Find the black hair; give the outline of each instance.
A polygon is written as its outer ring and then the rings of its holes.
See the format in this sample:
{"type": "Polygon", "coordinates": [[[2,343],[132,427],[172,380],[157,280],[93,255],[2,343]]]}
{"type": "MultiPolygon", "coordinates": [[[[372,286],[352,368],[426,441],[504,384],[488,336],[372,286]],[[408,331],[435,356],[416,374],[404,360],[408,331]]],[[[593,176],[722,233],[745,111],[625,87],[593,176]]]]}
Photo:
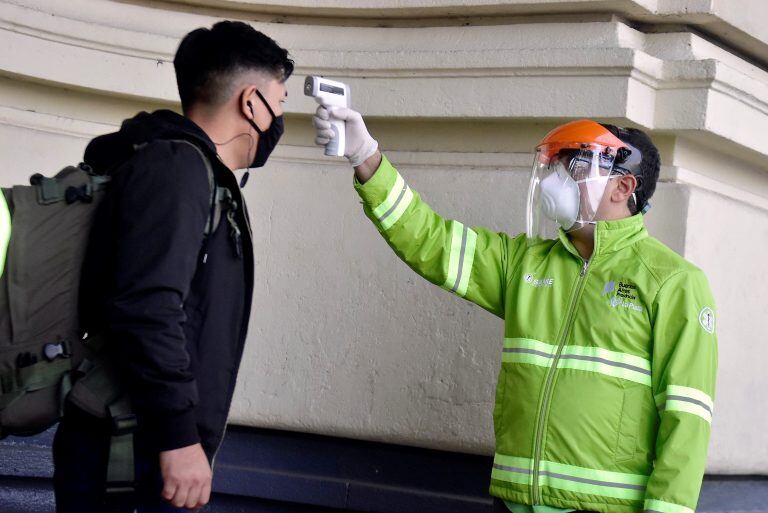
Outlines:
{"type": "Polygon", "coordinates": [[[630,150],[639,152],[641,157],[639,164],[629,171],[636,177],[638,183],[635,193],[637,203],[631,197],[628,202],[628,207],[633,215],[644,210],[649,200],[654,194],[658,180],[661,165],[659,151],[647,134],[641,130],[634,128],[624,128],[611,125],[603,124],[611,133],[630,146],[630,150]]]}
{"type": "Polygon", "coordinates": [[[252,70],[263,71],[284,82],[292,74],[294,67],[293,60],[288,57],[288,52],[269,37],[243,22],[223,21],[215,24],[210,28],[199,28],[187,34],[179,45],[174,60],[174,65],[182,108],[185,112],[196,103],[218,106],[225,102],[233,92],[236,77],[241,73],[252,70]]]}

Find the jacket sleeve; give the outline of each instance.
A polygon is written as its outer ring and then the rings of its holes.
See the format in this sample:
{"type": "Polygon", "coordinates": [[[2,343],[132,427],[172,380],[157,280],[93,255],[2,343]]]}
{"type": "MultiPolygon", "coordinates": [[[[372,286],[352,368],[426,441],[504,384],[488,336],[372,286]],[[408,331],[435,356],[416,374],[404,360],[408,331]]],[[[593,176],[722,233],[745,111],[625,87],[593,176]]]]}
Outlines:
{"type": "Polygon", "coordinates": [[[364,184],[356,182],[355,186],[363,201],[364,211],[397,255],[417,273],[431,282],[482,307],[500,317],[504,317],[504,297],[506,266],[511,257],[510,252],[518,252],[526,244],[522,236],[511,240],[505,235],[481,228],[470,228],[457,221],[444,219],[434,212],[407,183],[384,156],[381,165],[373,176],[364,184]]]}
{"type": "Polygon", "coordinates": [[[715,305],[705,276],[700,270],[682,272],[668,279],[662,286],[654,303],[652,381],[653,391],[659,411],[660,421],[656,443],[656,458],[646,491],[645,510],[662,513],[692,513],[696,508],[706,463],[713,410],[717,363],[717,343],[715,331],[715,305]]]}
{"type": "Polygon", "coordinates": [[[185,322],[184,304],[197,266],[210,204],[210,188],[204,164],[194,149],[184,144],[158,141],[142,148],[116,175],[113,183],[115,195],[115,273],[114,294],[107,306],[109,331],[114,341],[120,367],[127,381],[133,406],[159,450],[171,450],[199,442],[194,409],[198,401],[198,391],[190,365],[183,326],[185,322]]]}

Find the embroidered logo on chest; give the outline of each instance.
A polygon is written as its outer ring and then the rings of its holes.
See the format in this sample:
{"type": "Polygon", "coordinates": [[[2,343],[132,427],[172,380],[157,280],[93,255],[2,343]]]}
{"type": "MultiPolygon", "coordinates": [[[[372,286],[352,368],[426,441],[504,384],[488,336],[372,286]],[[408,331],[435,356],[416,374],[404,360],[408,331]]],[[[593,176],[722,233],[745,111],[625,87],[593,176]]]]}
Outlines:
{"type": "Polygon", "coordinates": [[[609,307],[616,309],[620,308],[635,311],[642,312],[643,308],[638,299],[637,285],[625,279],[613,280],[606,282],[603,288],[602,296],[607,298],[609,307]]]}

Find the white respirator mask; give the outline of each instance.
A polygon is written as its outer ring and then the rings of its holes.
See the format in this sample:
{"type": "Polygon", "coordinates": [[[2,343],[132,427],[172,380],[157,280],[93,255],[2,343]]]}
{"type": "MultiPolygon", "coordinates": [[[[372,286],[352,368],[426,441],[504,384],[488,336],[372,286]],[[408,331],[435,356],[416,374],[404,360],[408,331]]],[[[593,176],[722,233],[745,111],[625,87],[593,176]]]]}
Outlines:
{"type": "Polygon", "coordinates": [[[579,213],[580,195],[578,184],[570,175],[561,164],[558,164],[557,169],[542,180],[540,184],[540,197],[542,214],[565,229],[569,228],[576,222],[579,213]]]}
{"type": "Polygon", "coordinates": [[[556,155],[548,155],[542,150],[537,151],[529,186],[527,210],[527,235],[531,241],[555,238],[559,230],[570,232],[596,223],[598,211],[610,179],[622,176],[613,172],[615,155],[610,148],[594,144],[582,144],[581,148],[574,150],[570,149],[560,150],[556,155]]]}

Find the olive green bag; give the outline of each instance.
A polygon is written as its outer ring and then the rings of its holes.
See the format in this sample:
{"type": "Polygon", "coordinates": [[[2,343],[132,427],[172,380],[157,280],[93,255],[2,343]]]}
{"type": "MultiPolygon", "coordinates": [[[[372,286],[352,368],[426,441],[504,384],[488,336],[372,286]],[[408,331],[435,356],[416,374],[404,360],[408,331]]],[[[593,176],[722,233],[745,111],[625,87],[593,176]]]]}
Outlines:
{"type": "Polygon", "coordinates": [[[78,325],[78,291],[81,267],[94,214],[103,197],[108,177],[95,174],[85,164],[65,168],[51,179],[38,174],[31,177],[29,185],[17,185],[3,190],[0,208],[4,218],[1,239],[7,245],[3,272],[0,278],[0,436],[34,434],[46,429],[59,419],[64,401],[72,386],[72,381],[89,351],[78,325]]]}

